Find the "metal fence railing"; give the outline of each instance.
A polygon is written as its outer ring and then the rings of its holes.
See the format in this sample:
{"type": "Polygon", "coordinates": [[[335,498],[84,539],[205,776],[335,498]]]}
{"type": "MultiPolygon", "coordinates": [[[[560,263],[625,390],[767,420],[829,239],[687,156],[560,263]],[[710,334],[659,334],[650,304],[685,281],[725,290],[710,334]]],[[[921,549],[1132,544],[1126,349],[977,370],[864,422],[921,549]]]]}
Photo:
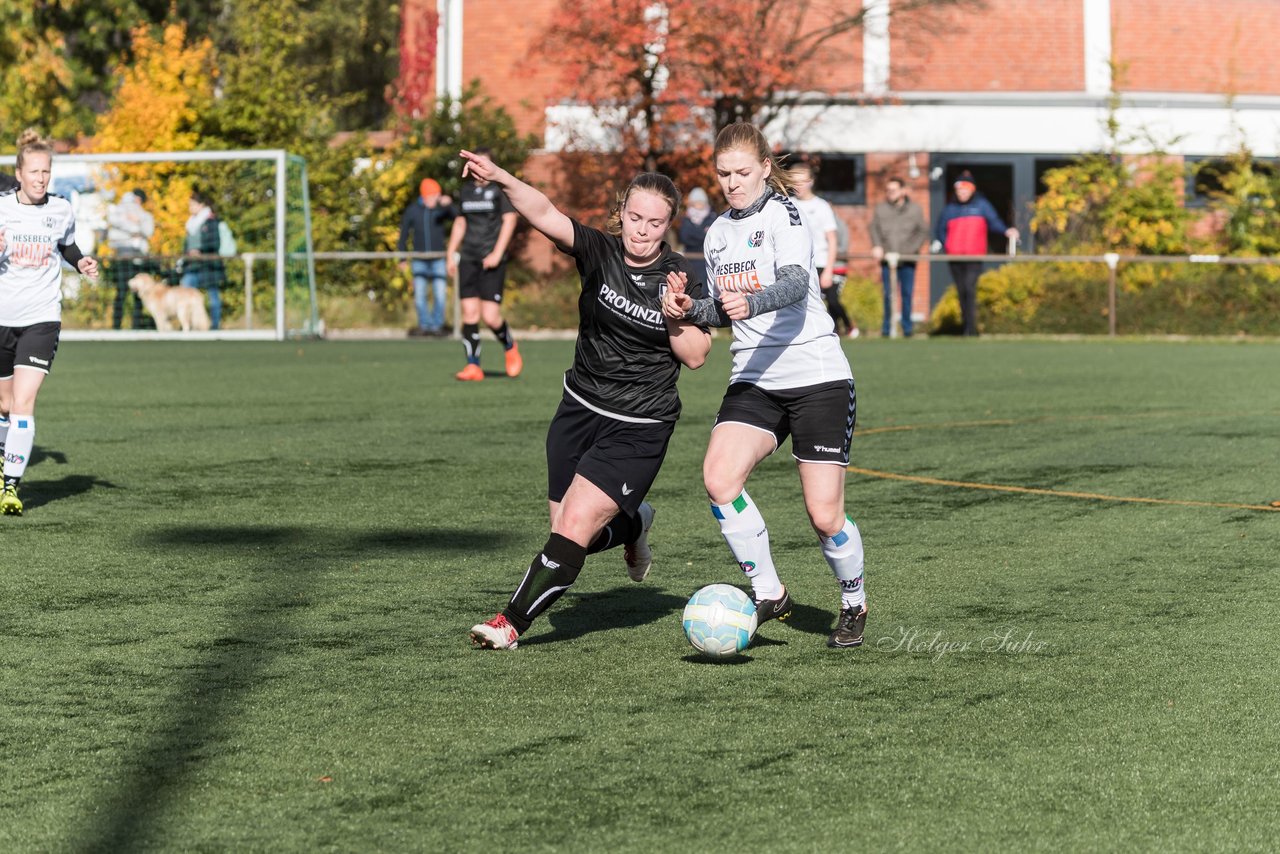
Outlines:
{"type": "MultiPolygon", "coordinates": [[[[1117,253],[1080,255],[1012,254],[957,255],[886,253],[883,260],[889,267],[891,275],[892,327],[894,334],[900,334],[901,307],[896,279],[898,266],[905,262],[922,263],[960,261],[978,261],[994,265],[1013,264],[1047,264],[1051,263],[1098,264],[1106,270],[1106,304],[1098,309],[1106,308],[1108,336],[1116,336],[1118,319],[1117,300],[1118,271],[1127,264],[1175,264],[1241,266],[1280,266],[1280,258],[1243,257],[1193,254],[1170,256],[1146,255],[1125,255],[1117,253]]],[[[406,261],[414,259],[432,259],[444,257],[444,252],[421,253],[380,251],[315,252],[315,261],[346,262],[369,261],[406,261]]],[[[847,252],[837,260],[846,267],[852,262],[876,263],[878,259],[869,252],[847,252]]],[[[456,287],[451,287],[453,316],[457,316],[458,304],[456,287]]],[[[699,253],[689,253],[687,257],[695,261],[703,259],[699,253]]],[[[246,273],[251,275],[251,265],[246,265],[246,273]]]]}
{"type": "MultiPolygon", "coordinates": [[[[895,330],[901,313],[898,303],[897,268],[903,262],[927,263],[932,262],[973,261],[1001,264],[1014,263],[1093,263],[1105,265],[1107,272],[1107,299],[1108,335],[1114,337],[1117,333],[1117,281],[1119,268],[1125,264],[1207,264],[1227,266],[1280,266],[1280,258],[1266,257],[1246,257],[1192,254],[1171,256],[1151,255],[1124,255],[1117,253],[1107,253],[1095,255],[998,254],[972,255],[950,255],[886,253],[883,260],[890,268],[895,330]]],[[[877,260],[871,253],[849,253],[843,260],[877,260]]]]}

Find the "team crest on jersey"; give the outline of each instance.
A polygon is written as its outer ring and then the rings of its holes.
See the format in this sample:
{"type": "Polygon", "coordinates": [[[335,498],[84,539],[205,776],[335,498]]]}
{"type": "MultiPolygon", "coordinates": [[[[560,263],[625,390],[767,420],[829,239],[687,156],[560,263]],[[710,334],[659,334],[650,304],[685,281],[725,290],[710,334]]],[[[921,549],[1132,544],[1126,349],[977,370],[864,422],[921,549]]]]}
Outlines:
{"type": "Polygon", "coordinates": [[[763,245],[765,232],[761,230],[752,233],[748,240],[748,247],[753,249],[761,247],[763,245]]]}
{"type": "Polygon", "coordinates": [[[56,224],[56,218],[52,216],[45,216],[42,221],[44,228],[49,229],[53,229],[56,224]]]}

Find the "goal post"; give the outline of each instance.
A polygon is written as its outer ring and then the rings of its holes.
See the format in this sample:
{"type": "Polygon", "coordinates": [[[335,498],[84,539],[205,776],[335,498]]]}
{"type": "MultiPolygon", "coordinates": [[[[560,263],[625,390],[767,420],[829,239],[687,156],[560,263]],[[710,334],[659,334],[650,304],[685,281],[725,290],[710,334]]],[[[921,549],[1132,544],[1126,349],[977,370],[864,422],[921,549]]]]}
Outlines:
{"type": "MultiPolygon", "coordinates": [[[[111,267],[111,248],[103,249],[107,209],[130,189],[146,186],[149,197],[146,207],[156,217],[157,235],[145,258],[150,270],[161,271],[168,284],[178,284],[182,264],[181,233],[187,214],[185,203],[193,187],[212,188],[219,197],[214,209],[236,234],[235,254],[223,258],[228,278],[221,291],[235,316],[217,332],[185,334],[196,337],[258,338],[279,340],[320,334],[306,159],[281,149],[259,150],[178,151],[55,154],[50,192],[69,186],[77,209],[77,243],[111,267]],[[256,324],[254,291],[256,280],[262,303],[273,301],[269,324],[261,313],[256,324]],[[270,268],[270,277],[255,276],[254,266],[270,268]],[[239,296],[242,285],[248,286],[243,302],[239,296]]],[[[98,283],[96,302],[77,314],[66,335],[71,338],[151,337],[158,334],[120,329],[120,279],[98,283]]],[[[14,165],[15,156],[0,157],[0,163],[14,165]]],[[[67,305],[82,291],[73,286],[67,305]]]]}

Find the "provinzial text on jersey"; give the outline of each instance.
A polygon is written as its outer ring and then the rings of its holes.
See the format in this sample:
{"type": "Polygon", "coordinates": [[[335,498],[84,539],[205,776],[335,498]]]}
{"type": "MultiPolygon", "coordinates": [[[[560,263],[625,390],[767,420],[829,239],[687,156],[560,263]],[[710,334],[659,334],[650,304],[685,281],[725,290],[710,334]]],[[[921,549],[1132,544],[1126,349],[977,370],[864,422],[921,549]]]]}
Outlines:
{"type": "Polygon", "coordinates": [[[606,284],[602,283],[599,292],[601,301],[613,307],[625,315],[640,319],[654,326],[659,326],[663,325],[661,310],[651,308],[634,303],[625,296],[615,291],[606,284]]]}

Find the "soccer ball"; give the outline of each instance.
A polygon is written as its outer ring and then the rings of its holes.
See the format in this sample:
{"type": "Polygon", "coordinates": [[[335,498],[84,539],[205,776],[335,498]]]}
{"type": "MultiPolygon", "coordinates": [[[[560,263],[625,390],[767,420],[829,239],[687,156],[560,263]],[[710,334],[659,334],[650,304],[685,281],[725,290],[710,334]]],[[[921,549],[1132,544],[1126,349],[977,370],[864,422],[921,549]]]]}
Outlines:
{"type": "Polygon", "coordinates": [[[690,598],[683,612],[683,625],[685,633],[692,646],[705,656],[716,658],[730,657],[741,653],[749,644],[757,627],[756,608],[751,599],[739,588],[726,584],[713,584],[701,588],[690,598]]]}

